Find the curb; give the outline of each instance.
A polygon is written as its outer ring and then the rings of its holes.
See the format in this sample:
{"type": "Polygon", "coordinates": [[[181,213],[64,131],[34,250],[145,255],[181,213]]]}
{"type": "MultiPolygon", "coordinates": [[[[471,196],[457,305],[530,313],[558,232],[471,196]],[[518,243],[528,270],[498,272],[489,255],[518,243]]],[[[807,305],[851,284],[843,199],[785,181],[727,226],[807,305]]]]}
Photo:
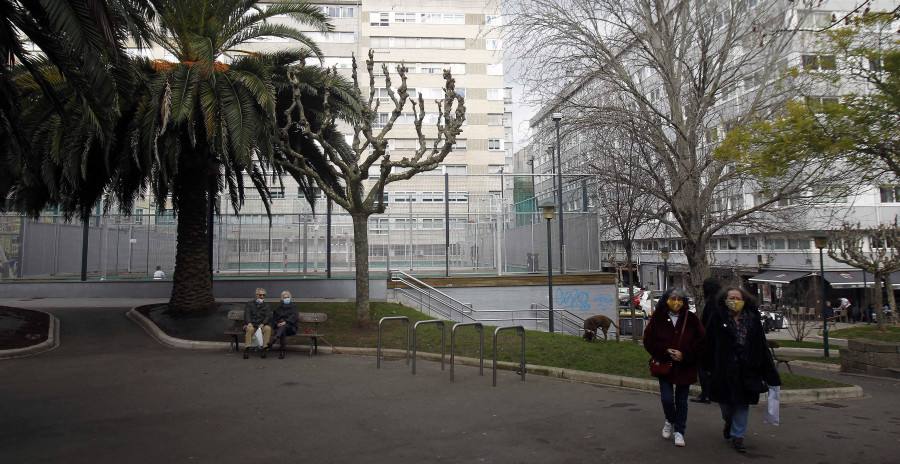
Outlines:
{"type": "Polygon", "coordinates": [[[0,350],[0,359],[11,359],[34,355],[55,349],[59,346],[59,328],[60,324],[58,318],[46,312],[38,310],[31,309],[29,310],[45,314],[49,317],[48,335],[46,340],[38,344],[26,347],[7,350],[0,350]]]}
{"type": "MultiPolygon", "coordinates": [[[[562,368],[526,364],[526,373],[573,381],[655,393],[659,393],[659,386],[656,380],[634,378],[609,374],[594,373],[562,368]]],[[[850,387],[792,390],[781,390],[780,404],[791,404],[817,402],[827,400],[860,398],[864,396],[863,389],[855,385],[850,387]]],[[[145,331],[162,344],[170,347],[192,349],[228,349],[229,343],[221,342],[189,341],[168,336],[147,318],[133,308],[125,314],[140,325],[145,331]]],[[[335,347],[344,354],[362,356],[377,356],[377,348],[349,347],[335,347]]],[[[382,349],[382,359],[403,359],[406,355],[406,350],[396,349],[382,349]]],[[[481,360],[474,358],[455,356],[455,364],[478,367],[481,360]]],[[[441,362],[441,355],[436,353],[418,352],[417,359],[437,362],[441,362]]],[[[498,369],[514,371],[519,368],[519,363],[498,361],[498,369]]],[[[308,345],[287,345],[289,351],[308,351],[308,345]]],[[[700,387],[693,384],[690,389],[692,395],[699,395],[700,387]]],[[[805,368],[807,364],[822,364],[792,361],[805,368]]],[[[486,370],[491,368],[492,360],[485,360],[486,370]]],[[[760,404],[766,403],[766,395],[761,395],[760,404]]],[[[326,349],[318,354],[332,354],[326,349]]],[[[445,362],[449,363],[449,355],[444,355],[445,362]]]]}

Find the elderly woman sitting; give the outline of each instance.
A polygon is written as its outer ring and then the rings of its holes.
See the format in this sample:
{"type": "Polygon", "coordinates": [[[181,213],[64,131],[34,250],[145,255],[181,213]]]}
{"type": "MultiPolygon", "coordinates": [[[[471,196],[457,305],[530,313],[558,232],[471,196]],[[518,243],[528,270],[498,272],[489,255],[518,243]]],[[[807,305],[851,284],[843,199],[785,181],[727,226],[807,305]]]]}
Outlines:
{"type": "Polygon", "coordinates": [[[296,307],[291,304],[291,293],[284,290],[281,294],[281,304],[274,309],[271,320],[275,329],[272,340],[268,344],[267,349],[270,349],[276,339],[280,341],[280,350],[279,359],[283,359],[285,354],[286,336],[297,334],[298,320],[298,311],[296,307]]]}

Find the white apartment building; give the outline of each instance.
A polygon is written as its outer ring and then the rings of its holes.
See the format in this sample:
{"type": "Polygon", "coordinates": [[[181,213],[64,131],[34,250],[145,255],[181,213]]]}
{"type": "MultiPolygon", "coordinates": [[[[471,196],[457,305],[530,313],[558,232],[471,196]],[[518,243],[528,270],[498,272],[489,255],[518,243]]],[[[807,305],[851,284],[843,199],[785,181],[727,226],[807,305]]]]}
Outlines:
{"type": "MultiPolygon", "coordinates": [[[[813,277],[819,274],[819,250],[814,247],[811,235],[814,231],[840,228],[843,221],[872,225],[892,221],[900,212],[900,192],[895,185],[875,185],[795,218],[794,232],[785,232],[783,227],[768,228],[763,222],[756,228],[730,227],[723,230],[707,246],[713,275],[755,285],[763,302],[786,303],[790,297],[795,303],[802,298],[797,288],[801,283],[806,286],[804,291],[815,293],[813,277]]],[[[553,149],[557,142],[552,114],[561,112],[564,118],[578,110],[567,106],[567,101],[590,87],[590,82],[576,81],[569,85],[559,97],[543,106],[530,121],[532,134],[539,134],[530,147],[517,153],[516,165],[529,167],[536,174],[552,174],[555,165],[553,149]]],[[[655,288],[661,288],[666,267],[669,286],[686,284],[684,276],[688,271],[681,240],[663,235],[639,237],[634,253],[637,277],[641,284],[655,283],[655,288]],[[672,252],[665,262],[660,254],[664,246],[672,252]]],[[[824,258],[825,276],[828,283],[827,299],[845,295],[855,304],[865,300],[862,287],[873,287],[871,274],[866,278],[861,271],[833,261],[826,254],[824,258]]],[[[813,30],[824,27],[858,7],[858,3],[835,0],[812,5],[812,9],[785,13],[800,29],[813,30]]],[[[800,33],[782,58],[783,65],[816,71],[828,71],[834,67],[834,58],[815,55],[811,35],[800,33]]],[[[589,157],[575,135],[561,142],[562,174],[585,173],[584,163],[589,157]]],[[[601,237],[600,256],[606,270],[613,270],[612,260],[625,261],[620,238],[610,232],[601,237]]],[[[580,194],[581,184],[564,180],[563,185],[565,211],[580,211],[590,209],[590,200],[580,194]]],[[[535,195],[539,201],[552,198],[554,186],[549,177],[535,183],[535,195]]],[[[729,89],[723,101],[733,101],[759,83],[746,78],[741,86],[729,89]]],[[[753,192],[746,192],[739,198],[725,198],[717,200],[723,208],[733,201],[750,206],[755,199],[753,192]]],[[[895,2],[877,1],[868,6],[874,11],[896,8],[895,2]]],[[[792,4],[787,8],[805,8],[810,5],[792,4]]],[[[894,280],[895,287],[900,286],[899,275],[894,280]]],[[[898,22],[894,21],[892,31],[897,30],[898,22]]],[[[602,231],[604,218],[598,217],[602,231]]],[[[719,135],[727,128],[718,126],[719,135]]],[[[790,207],[790,201],[786,200],[783,206],[790,207]]]]}

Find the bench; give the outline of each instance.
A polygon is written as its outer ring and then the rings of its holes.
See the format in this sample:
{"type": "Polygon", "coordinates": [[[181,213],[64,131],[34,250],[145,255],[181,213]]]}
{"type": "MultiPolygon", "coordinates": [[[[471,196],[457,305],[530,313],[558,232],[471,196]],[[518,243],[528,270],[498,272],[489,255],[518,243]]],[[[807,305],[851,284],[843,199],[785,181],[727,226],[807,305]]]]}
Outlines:
{"type": "MultiPolygon", "coordinates": [[[[327,319],[326,313],[306,313],[300,312],[298,319],[298,332],[297,334],[286,337],[286,344],[304,339],[310,346],[309,357],[314,353],[318,353],[318,342],[319,338],[323,338],[323,334],[318,332],[318,326],[320,322],[324,323],[327,319]],[[315,324],[311,327],[303,328],[303,324],[315,324]]],[[[243,310],[231,310],[228,314],[227,318],[233,322],[232,327],[223,333],[229,335],[231,339],[229,346],[229,353],[239,350],[239,340],[246,335],[243,328],[246,324],[243,310]]]]}
{"type": "Polygon", "coordinates": [[[789,363],[794,360],[792,358],[780,357],[776,354],[775,349],[780,347],[777,341],[771,340],[767,340],[767,344],[770,350],[773,359],[776,363],[776,371],[781,364],[785,364],[788,368],[790,373],[793,374],[792,370],[789,363]]]}

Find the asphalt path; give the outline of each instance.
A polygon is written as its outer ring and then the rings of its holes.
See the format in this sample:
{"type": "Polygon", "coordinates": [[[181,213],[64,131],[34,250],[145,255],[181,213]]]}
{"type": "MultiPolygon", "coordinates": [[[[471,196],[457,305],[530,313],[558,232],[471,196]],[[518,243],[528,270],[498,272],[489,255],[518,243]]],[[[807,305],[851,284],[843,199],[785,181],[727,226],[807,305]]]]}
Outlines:
{"type": "Polygon", "coordinates": [[[415,377],[402,360],[383,361],[379,371],[373,357],[323,354],[309,358],[299,352],[289,352],[286,359],[252,357],[249,361],[222,351],[172,349],[160,345],[124,315],[129,307],[41,307],[60,319],[60,346],[54,350],[22,358],[0,360],[0,463],[225,463],[314,461],[324,463],[413,462],[564,463],[594,461],[616,463],[655,463],[673,458],[694,464],[748,461],[791,463],[896,463],[900,457],[900,381],[795,368],[795,372],[861,385],[867,394],[861,399],[781,406],[781,426],[763,425],[763,408],[752,408],[745,455],[738,455],[721,436],[722,423],[717,405],[690,404],[686,448],[677,448],[659,436],[664,420],[657,394],[527,375],[524,382],[510,371],[499,371],[497,388],[491,386],[490,362],[481,378],[476,367],[457,366],[454,383],[436,362],[419,361],[415,377]]]}

